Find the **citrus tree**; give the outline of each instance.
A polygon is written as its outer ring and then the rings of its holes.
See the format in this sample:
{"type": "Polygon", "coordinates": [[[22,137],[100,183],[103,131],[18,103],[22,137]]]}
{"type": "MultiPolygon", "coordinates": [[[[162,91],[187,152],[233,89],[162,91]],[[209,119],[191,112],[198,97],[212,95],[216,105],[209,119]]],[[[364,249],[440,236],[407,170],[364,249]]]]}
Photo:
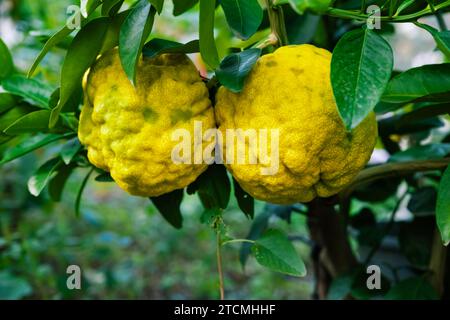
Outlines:
{"type": "MultiPolygon", "coordinates": [[[[408,23],[426,31],[434,40],[444,59],[450,59],[450,33],[446,30],[445,15],[450,7],[450,1],[375,0],[371,1],[291,0],[173,0],[173,19],[198,8],[198,38],[185,43],[153,35],[152,29],[167,2],[163,0],[85,0],[75,7],[66,24],[45,39],[45,44],[26,75],[18,72],[7,46],[0,40],[0,143],[1,165],[41,148],[60,147],[28,180],[28,191],[36,197],[46,190],[53,201],[61,201],[64,186],[75,170],[85,171],[85,177],[78,189],[74,206],[77,216],[82,209],[83,190],[90,180],[115,183],[132,195],[148,197],[169,224],[182,229],[183,219],[180,207],[185,194],[197,194],[205,208],[198,228],[209,227],[217,234],[217,257],[220,298],[225,296],[223,249],[233,250],[232,244],[240,244],[240,261],[244,265],[251,254],[262,266],[288,275],[302,277],[309,271],[316,276],[315,297],[339,299],[349,297],[364,299],[375,297],[428,299],[446,297],[450,292],[446,245],[450,242],[450,136],[449,132],[450,92],[450,63],[428,64],[401,72],[394,69],[394,52],[386,39],[393,34],[397,23],[408,23]],[[195,135],[194,129],[183,126],[201,120],[206,129],[218,128],[224,135],[231,128],[281,128],[279,149],[282,172],[272,176],[259,174],[260,167],[211,161],[178,164],[170,161],[174,143],[165,135],[180,127],[195,135]],[[312,265],[307,268],[292,244],[293,238],[270,226],[271,218],[276,216],[289,222],[294,214],[306,215],[312,265]],[[44,57],[58,45],[67,51],[60,67],[59,87],[55,88],[35,76],[44,57]],[[245,239],[233,238],[233,225],[226,224],[226,209],[233,195],[243,213],[243,222],[249,221],[249,234],[245,239]],[[389,236],[398,242],[405,261],[400,265],[388,259],[374,261],[389,236]],[[225,17],[231,35],[227,41],[219,40],[214,30],[218,12],[225,17]],[[373,290],[368,287],[369,267],[375,263],[382,270],[381,285],[373,290]],[[374,147],[388,155],[382,161],[368,162],[374,147]],[[255,200],[268,202],[263,211],[255,216],[255,200]],[[397,219],[396,214],[406,209],[411,214],[408,220],[397,219]],[[196,68],[185,54],[202,57],[196,68]],[[434,18],[439,28],[428,24],[434,18]]],[[[199,146],[207,147],[212,140],[215,154],[228,152],[216,140],[202,139],[199,146]]]]}

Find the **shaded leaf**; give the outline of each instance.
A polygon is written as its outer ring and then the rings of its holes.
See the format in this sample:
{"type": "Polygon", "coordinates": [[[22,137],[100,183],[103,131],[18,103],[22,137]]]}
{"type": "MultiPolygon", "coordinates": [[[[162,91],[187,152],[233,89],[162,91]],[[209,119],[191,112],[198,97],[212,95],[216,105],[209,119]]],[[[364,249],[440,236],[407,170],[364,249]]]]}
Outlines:
{"type": "Polygon", "coordinates": [[[104,0],[102,6],[102,15],[106,16],[109,15],[111,16],[115,14],[116,12],[120,7],[123,4],[124,0],[104,0]]]}
{"type": "Polygon", "coordinates": [[[64,187],[68,179],[75,168],[75,166],[71,165],[70,166],[66,165],[67,166],[61,166],[57,171],[56,176],[52,177],[48,184],[48,188],[49,194],[52,200],[56,202],[58,202],[61,200],[61,196],[64,189],[64,187]]]}
{"type": "Polygon", "coordinates": [[[306,269],[304,264],[291,243],[283,233],[277,230],[269,229],[257,240],[251,248],[252,252],[259,264],[275,271],[294,276],[306,276],[306,269]]]}
{"type": "Polygon", "coordinates": [[[441,143],[437,144],[432,144],[415,147],[396,153],[389,158],[389,162],[401,162],[418,160],[435,159],[444,157],[450,153],[450,144],[441,143]]]}
{"type": "Polygon", "coordinates": [[[155,8],[159,15],[161,13],[163,8],[164,2],[164,0],[148,0],[155,8]]]}
{"type": "Polygon", "coordinates": [[[6,111],[7,111],[13,107],[17,104],[17,98],[13,95],[9,93],[0,93],[0,114],[6,111]]]}
{"type": "Polygon", "coordinates": [[[238,53],[233,53],[224,58],[219,67],[216,71],[216,75],[218,79],[223,85],[229,89],[234,92],[240,92],[244,84],[245,79],[250,72],[252,68],[257,61],[261,54],[261,50],[256,48],[252,48],[238,53]]]}
{"type": "Polygon", "coordinates": [[[199,176],[195,183],[198,185],[198,193],[204,207],[208,209],[209,208],[217,208],[224,209],[227,207],[230,197],[231,187],[227,172],[223,165],[214,164],[209,166],[207,170],[199,176]]]}
{"type": "Polygon", "coordinates": [[[390,289],[390,291],[386,294],[385,299],[390,300],[434,300],[440,298],[436,292],[431,285],[427,281],[424,277],[412,277],[414,278],[409,278],[398,283],[390,289]]]}
{"type": "Polygon", "coordinates": [[[153,203],[158,210],[167,222],[168,222],[174,227],[178,229],[182,228],[182,217],[180,207],[183,197],[183,189],[179,189],[162,195],[157,197],[152,197],[150,198],[153,203]]]}
{"type": "Polygon", "coordinates": [[[233,178],[234,192],[236,198],[238,203],[239,208],[241,209],[248,218],[253,219],[254,215],[254,198],[247,193],[247,192],[243,190],[237,181],[233,178]]]}
{"type": "Polygon", "coordinates": [[[82,196],[84,190],[90,177],[94,170],[94,168],[92,168],[87,174],[83,180],[77,193],[77,196],[75,202],[75,213],[78,218],[80,215],[80,208],[82,196]]]}
{"type": "Polygon", "coordinates": [[[183,14],[185,12],[191,8],[200,1],[198,0],[173,0],[174,7],[173,11],[173,15],[176,16],[183,14]]]}
{"type": "Polygon", "coordinates": [[[114,181],[109,172],[104,172],[95,177],[95,181],[102,182],[114,182],[114,181]]]}
{"type": "Polygon", "coordinates": [[[199,52],[199,40],[194,40],[184,44],[164,39],[154,38],[145,44],[143,48],[143,55],[146,57],[151,58],[157,55],[167,53],[192,53],[199,52]]]}
{"type": "Polygon", "coordinates": [[[339,113],[343,120],[347,129],[353,129],[373,110],[380,99],[385,89],[391,75],[393,64],[393,54],[390,45],[380,35],[367,28],[352,31],[347,33],[340,39],[333,52],[331,66],[331,80],[334,94],[338,108],[339,113]]]}
{"type": "Polygon", "coordinates": [[[445,171],[441,179],[439,187],[438,194],[436,209],[436,218],[438,227],[440,231],[443,242],[447,245],[450,241],[450,165],[445,171]]]}

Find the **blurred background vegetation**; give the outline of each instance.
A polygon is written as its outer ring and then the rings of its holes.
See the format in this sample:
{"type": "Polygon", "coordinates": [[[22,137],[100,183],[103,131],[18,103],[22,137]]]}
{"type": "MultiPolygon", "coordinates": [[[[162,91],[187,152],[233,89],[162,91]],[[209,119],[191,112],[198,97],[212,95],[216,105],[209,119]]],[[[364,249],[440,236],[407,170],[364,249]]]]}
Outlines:
{"type": "MultiPolygon", "coordinates": [[[[29,194],[26,181],[47,158],[62,146],[54,143],[51,148],[35,152],[1,167],[0,172],[0,299],[36,298],[55,299],[71,298],[92,299],[132,298],[149,299],[218,299],[218,281],[215,252],[215,234],[207,225],[200,225],[202,207],[196,196],[186,196],[182,205],[185,224],[183,230],[175,230],[162,219],[148,199],[129,196],[112,183],[104,183],[90,180],[84,194],[80,218],[76,217],[73,206],[77,191],[86,172],[81,169],[74,172],[64,190],[61,203],[52,202],[46,191],[36,198],[29,194]],[[69,291],[66,287],[66,267],[72,264],[80,265],[83,273],[82,290],[69,291]]],[[[239,261],[239,245],[230,245],[224,248],[226,297],[232,299],[309,299],[314,291],[313,272],[310,263],[311,247],[307,237],[306,217],[289,207],[274,206],[256,202],[256,226],[267,223],[287,232],[307,265],[309,273],[305,278],[288,277],[265,270],[250,259],[243,270],[239,261]]],[[[26,72],[50,35],[65,23],[67,16],[66,9],[71,4],[78,4],[77,0],[0,0],[0,36],[12,51],[16,67],[22,72],[26,72]]],[[[410,266],[405,269],[403,265],[413,265],[420,269],[428,262],[434,220],[427,205],[435,201],[435,184],[431,178],[426,187],[417,189],[421,194],[413,200],[411,196],[402,199],[396,218],[400,223],[394,232],[404,232],[402,237],[386,238],[375,258],[382,263],[389,262],[393,278],[411,270],[410,266]],[[430,228],[414,230],[414,222],[418,219],[430,219],[430,228]],[[413,218],[412,212],[421,213],[413,218]],[[408,238],[413,233],[416,237],[408,238]]],[[[390,181],[379,190],[389,189],[387,195],[366,203],[364,190],[352,201],[351,214],[360,219],[353,219],[352,245],[362,256],[380,232],[380,228],[367,229],[367,216],[382,222],[387,220],[407,186],[390,181]]],[[[386,36],[396,52],[395,69],[402,70],[425,64],[443,62],[443,56],[435,51],[432,37],[424,31],[409,24],[401,25],[386,29],[386,36]]],[[[184,42],[197,38],[198,12],[196,7],[176,19],[172,15],[172,3],[166,0],[163,14],[157,17],[152,36],[184,42]]],[[[289,36],[293,43],[313,42],[320,46],[325,43],[322,20],[311,14],[291,18],[287,11],[289,36]]],[[[55,49],[48,54],[36,72],[36,77],[56,88],[65,50],[55,49]]],[[[223,215],[235,238],[246,238],[252,225],[233,201],[223,215]]],[[[216,35],[219,49],[238,45],[225,23],[224,16],[220,8],[216,20],[216,35]]],[[[431,134],[430,139],[440,139],[450,126],[447,118],[431,134]]],[[[380,147],[374,154],[371,163],[385,162],[389,155],[380,147]]],[[[205,70],[196,54],[193,58],[200,70],[205,70]]],[[[428,23],[436,25],[431,17],[428,23]]],[[[63,42],[60,46],[67,46],[69,42],[63,42]]]]}

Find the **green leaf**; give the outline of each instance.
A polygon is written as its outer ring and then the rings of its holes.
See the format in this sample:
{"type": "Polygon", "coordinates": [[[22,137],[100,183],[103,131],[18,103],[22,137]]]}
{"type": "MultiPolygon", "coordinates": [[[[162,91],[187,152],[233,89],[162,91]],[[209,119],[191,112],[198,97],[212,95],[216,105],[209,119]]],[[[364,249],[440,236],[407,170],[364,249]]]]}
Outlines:
{"type": "Polygon", "coordinates": [[[402,2],[397,9],[395,15],[398,15],[409,7],[417,2],[417,0],[406,0],[402,2]]]}
{"type": "Polygon", "coordinates": [[[50,118],[51,112],[50,110],[40,110],[33,112],[29,113],[18,119],[4,130],[3,132],[10,135],[17,135],[26,133],[49,132],[48,123],[50,118]]]}
{"type": "Polygon", "coordinates": [[[37,197],[42,191],[48,183],[54,172],[62,165],[62,161],[58,158],[53,158],[42,165],[32,177],[28,181],[28,189],[31,194],[37,197]]]}
{"type": "Polygon", "coordinates": [[[180,205],[182,201],[183,197],[183,189],[179,189],[163,195],[156,197],[152,197],[150,198],[153,203],[158,210],[167,222],[168,222],[174,227],[178,229],[182,228],[182,217],[180,209],[180,205]]]}
{"type": "Polygon", "coordinates": [[[214,35],[215,2],[214,0],[200,0],[199,23],[199,41],[200,51],[202,58],[209,67],[214,70],[218,67],[220,62],[215,42],[214,35]]]}
{"type": "Polygon", "coordinates": [[[45,44],[43,48],[33,63],[33,64],[30,69],[27,76],[31,77],[35,71],[37,67],[42,60],[51,49],[66,38],[73,30],[72,30],[65,26],[57,32],[51,37],[49,39],[45,44]]]}
{"type": "Polygon", "coordinates": [[[167,53],[192,53],[199,52],[199,40],[194,40],[184,44],[164,39],[154,38],[145,44],[143,48],[143,54],[145,57],[152,58],[157,55],[167,53]]]}
{"type": "Polygon", "coordinates": [[[100,182],[114,182],[114,181],[109,172],[104,172],[95,177],[95,181],[100,182]]]}
{"type": "Polygon", "coordinates": [[[68,179],[75,168],[75,166],[73,165],[67,165],[65,166],[61,166],[57,171],[56,175],[49,181],[48,186],[49,195],[53,201],[58,202],[61,200],[61,196],[64,189],[64,187],[68,179]]]}
{"type": "Polygon", "coordinates": [[[438,194],[436,210],[436,216],[437,224],[441,234],[441,237],[445,245],[449,245],[447,244],[450,243],[450,165],[445,171],[441,179],[439,187],[438,194]]]}
{"type": "Polygon", "coordinates": [[[183,14],[185,12],[190,9],[196,4],[200,1],[198,0],[173,0],[174,9],[173,10],[173,15],[176,16],[183,14]]]}
{"type": "Polygon", "coordinates": [[[28,153],[46,145],[61,139],[67,138],[74,135],[71,133],[62,135],[58,134],[38,135],[27,139],[21,143],[14,146],[14,147],[7,149],[2,158],[0,162],[0,166],[1,165],[8,162],[18,158],[28,153]]]}
{"type": "Polygon", "coordinates": [[[67,53],[62,67],[61,76],[61,80],[60,99],[58,104],[52,111],[50,119],[50,127],[54,126],[58,120],[60,112],[69,100],[73,93],[80,85],[83,76],[86,71],[94,62],[102,47],[104,38],[108,27],[109,19],[107,18],[97,18],[88,23],[78,32],[70,46],[67,53]]]}
{"type": "Polygon", "coordinates": [[[403,103],[418,100],[436,101],[447,100],[448,102],[450,95],[450,63],[443,64],[426,65],[419,67],[410,69],[398,75],[391,79],[383,95],[382,100],[386,102],[395,103],[403,103]]]}
{"type": "Polygon", "coordinates": [[[122,65],[123,68],[128,78],[134,85],[135,83],[136,67],[144,44],[152,29],[155,12],[147,0],[140,0],[136,6],[131,11],[125,20],[121,28],[119,38],[119,53],[122,65]]]}
{"type": "Polygon", "coordinates": [[[373,31],[367,28],[352,31],[347,33],[340,39],[333,52],[331,66],[331,80],[338,109],[347,129],[353,129],[372,111],[379,101],[388,82],[391,75],[393,64],[393,54],[390,45],[379,35],[373,31]]]}
{"type": "Polygon", "coordinates": [[[400,162],[420,160],[435,159],[442,158],[446,156],[446,155],[450,153],[450,144],[440,143],[435,143],[437,144],[432,144],[415,147],[396,153],[389,158],[389,162],[400,162]]]}
{"type": "Polygon", "coordinates": [[[109,25],[106,33],[104,39],[103,45],[101,49],[100,54],[102,54],[119,45],[119,39],[121,27],[126,18],[130,12],[130,10],[127,10],[111,17],[109,25]]]}
{"type": "Polygon", "coordinates": [[[124,1],[125,0],[105,0],[102,5],[102,9],[101,11],[103,16],[111,16],[115,14],[116,14],[116,10],[117,10],[121,7],[117,8],[117,7],[122,5],[124,1]]]}
{"type": "MultiPolygon", "coordinates": [[[[263,232],[267,230],[268,226],[269,220],[273,213],[269,210],[265,210],[258,214],[254,220],[252,224],[249,232],[245,239],[255,240],[260,237],[263,233],[263,232]]],[[[239,255],[239,259],[242,266],[244,268],[248,257],[251,252],[251,243],[243,243],[240,250],[239,255]]]]}
{"type": "Polygon", "coordinates": [[[409,278],[398,283],[392,287],[385,297],[386,300],[435,300],[439,298],[438,294],[436,292],[423,276],[421,277],[417,277],[409,278]]]}
{"type": "Polygon", "coordinates": [[[236,37],[246,40],[257,31],[262,21],[263,15],[263,11],[258,1],[259,0],[221,0],[221,5],[225,14],[227,22],[236,37]]]}
{"type": "Polygon", "coordinates": [[[238,203],[239,208],[241,209],[248,218],[253,219],[254,215],[254,198],[247,193],[247,192],[243,190],[236,180],[233,177],[234,193],[238,203]]]}
{"type": "Polygon", "coordinates": [[[150,3],[151,3],[158,13],[159,14],[161,14],[163,8],[164,2],[164,0],[148,0],[149,2],[150,3]]]}
{"type": "Polygon", "coordinates": [[[301,277],[306,275],[306,269],[304,264],[291,243],[283,233],[277,230],[269,229],[264,233],[262,237],[255,241],[255,243],[251,249],[258,263],[274,271],[294,276],[299,276],[301,277]]]}
{"type": "Polygon", "coordinates": [[[93,168],[89,170],[82,182],[78,191],[77,196],[75,202],[75,213],[78,218],[80,215],[80,210],[82,195],[85,188],[89,179],[92,174],[94,170],[94,168],[93,168]]]}
{"type": "Polygon", "coordinates": [[[202,174],[198,178],[195,182],[198,187],[198,193],[204,207],[208,209],[211,208],[217,208],[224,209],[227,207],[230,197],[231,187],[225,166],[221,165],[214,164],[209,166],[207,170],[202,174]]]}
{"type": "Polygon", "coordinates": [[[310,10],[317,13],[322,13],[326,11],[331,4],[332,0],[289,0],[289,2],[294,10],[299,14],[303,14],[306,10],[310,10]]]}
{"type": "Polygon", "coordinates": [[[243,87],[245,79],[250,72],[252,68],[257,61],[261,54],[261,50],[256,48],[252,48],[238,53],[233,53],[224,58],[219,67],[216,71],[216,75],[221,84],[222,84],[233,92],[240,92],[243,87]]]}
{"type": "Polygon", "coordinates": [[[60,152],[61,157],[64,163],[67,165],[71,162],[76,155],[81,149],[82,147],[79,142],[78,138],[72,138],[74,139],[68,141],[63,147],[60,152]]]}
{"type": "Polygon", "coordinates": [[[440,31],[428,25],[417,22],[415,24],[429,32],[433,37],[437,45],[437,46],[447,58],[450,58],[450,31],[448,30],[444,31],[440,31]]]}
{"type": "Polygon", "coordinates": [[[13,95],[9,93],[0,93],[0,114],[9,110],[14,107],[17,103],[17,98],[13,95]]]}
{"type": "Polygon", "coordinates": [[[450,103],[445,103],[437,104],[433,103],[429,104],[427,103],[423,105],[415,105],[415,109],[408,113],[403,115],[401,120],[407,122],[415,121],[426,118],[435,117],[441,115],[450,114],[450,103]]]}
{"type": "Polygon", "coordinates": [[[0,66],[1,64],[0,73],[0,83],[2,79],[6,78],[11,75],[11,74],[14,70],[13,60],[8,48],[1,38],[0,39],[0,66]]]}
{"type": "Polygon", "coordinates": [[[29,79],[25,77],[18,75],[15,75],[3,80],[2,85],[5,90],[11,93],[19,96],[23,98],[28,102],[33,105],[43,108],[48,108],[49,100],[52,93],[52,89],[47,85],[37,80],[33,79],[29,79]]]}
{"type": "Polygon", "coordinates": [[[12,108],[0,115],[0,132],[2,132],[7,128],[13,123],[22,117],[31,112],[35,110],[34,109],[26,105],[18,105],[13,108],[12,108]]]}

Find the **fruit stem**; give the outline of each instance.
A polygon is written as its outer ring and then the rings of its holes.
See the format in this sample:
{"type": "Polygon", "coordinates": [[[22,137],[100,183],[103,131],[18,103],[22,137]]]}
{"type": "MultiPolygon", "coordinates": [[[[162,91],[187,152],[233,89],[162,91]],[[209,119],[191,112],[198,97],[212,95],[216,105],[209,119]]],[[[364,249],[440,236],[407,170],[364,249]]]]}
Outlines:
{"type": "Polygon", "coordinates": [[[217,244],[216,248],[217,260],[217,265],[219,277],[220,298],[220,300],[224,300],[224,284],[223,271],[222,264],[221,245],[222,245],[221,241],[221,237],[220,232],[217,232],[217,244]]]}
{"type": "Polygon", "coordinates": [[[276,38],[278,43],[277,45],[278,47],[288,45],[288,38],[285,23],[284,15],[282,7],[274,4],[273,0],[265,0],[266,5],[270,23],[270,27],[272,31],[272,33],[276,38]]]}

